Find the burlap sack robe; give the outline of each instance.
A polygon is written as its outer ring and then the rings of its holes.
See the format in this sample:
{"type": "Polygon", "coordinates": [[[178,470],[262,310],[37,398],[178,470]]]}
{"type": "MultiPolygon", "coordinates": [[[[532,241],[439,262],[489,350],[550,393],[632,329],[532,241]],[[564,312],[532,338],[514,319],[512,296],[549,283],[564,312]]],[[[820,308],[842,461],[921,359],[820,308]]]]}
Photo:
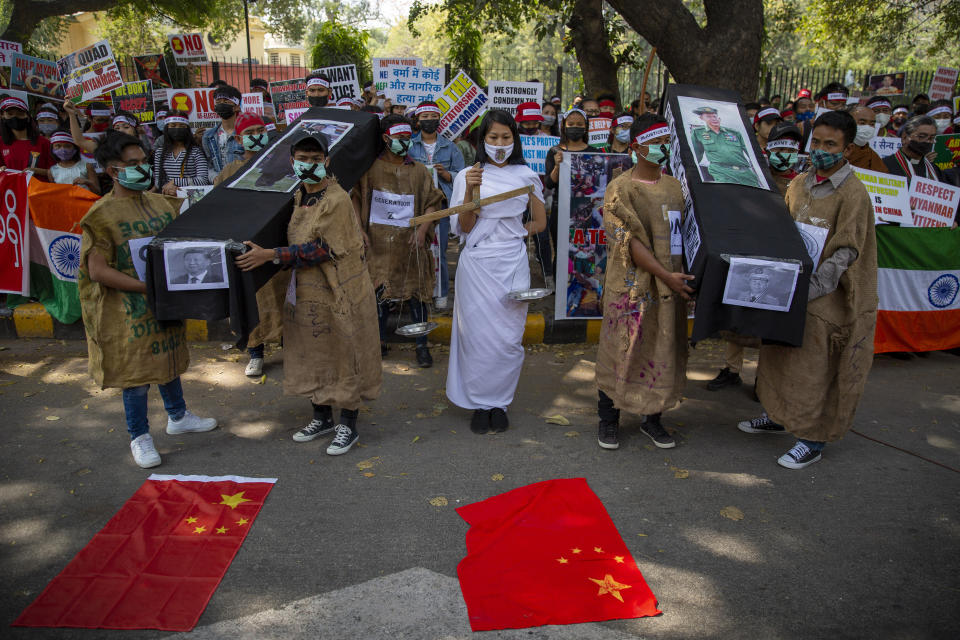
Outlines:
{"type": "Polygon", "coordinates": [[[93,251],[103,256],[109,266],[134,278],[138,277],[131,258],[129,240],[156,235],[178,215],[181,199],[147,192],[120,199],[110,192],[92,206],[82,220],[81,260],[78,276],[78,285],[89,355],[88,370],[93,379],[103,388],[124,388],[156,383],[167,383],[183,373],[190,362],[183,323],[166,323],[162,327],[147,306],[145,294],[117,290],[93,281],[89,278],[88,259],[93,251]]]}
{"type": "Polygon", "coordinates": [[[414,216],[422,215],[429,206],[439,208],[443,199],[443,192],[434,187],[431,175],[424,165],[412,161],[397,165],[378,158],[352,191],[359,196],[361,207],[360,211],[362,223],[370,238],[371,244],[367,259],[375,289],[384,286],[383,299],[407,299],[414,297],[422,301],[431,301],[434,279],[433,260],[428,247],[433,234],[428,234],[426,245],[418,250],[419,258],[411,247],[410,238],[415,232],[414,227],[398,227],[370,222],[370,213],[372,189],[395,194],[414,194],[414,216]]]}
{"type": "MultiPolygon", "coordinates": [[[[282,309],[286,292],[290,279],[291,271],[284,269],[279,271],[258,290],[256,296],[258,310],[259,322],[249,335],[247,345],[254,346],[268,342],[280,342],[282,333],[283,317],[282,309]]],[[[214,180],[214,185],[218,185],[233,176],[247,162],[242,158],[238,158],[226,166],[214,180]]]]}
{"type": "Polygon", "coordinates": [[[358,409],[363,400],[372,400],[378,397],[381,384],[381,358],[376,303],[373,286],[364,257],[363,240],[350,197],[337,183],[331,180],[321,201],[312,207],[300,207],[300,192],[295,195],[293,215],[288,227],[288,239],[291,244],[301,244],[322,238],[336,258],[315,266],[297,268],[293,276],[295,283],[295,301],[284,304],[284,394],[306,396],[315,404],[335,405],[346,409],[358,409]]]}
{"type": "MultiPolygon", "coordinates": [[[[771,418],[799,438],[827,442],[841,439],[850,428],[872,364],[874,332],[878,302],[877,289],[877,255],[873,213],[868,193],[854,175],[850,175],[832,194],[813,200],[806,184],[807,173],[791,183],[786,196],[789,211],[796,221],[829,229],[820,263],[842,247],[852,247],[858,251],[858,257],[841,278],[835,291],[808,303],[802,347],[762,346],[760,354],[757,389],[761,402],[771,418]]],[[[807,295],[807,291],[797,291],[795,295],[807,295]]]]}
{"type": "Polygon", "coordinates": [[[686,304],[662,282],[633,264],[629,249],[631,239],[636,238],[653,254],[664,268],[672,272],[682,270],[680,256],[671,256],[670,224],[661,207],[682,212],[684,203],[680,183],[672,177],[663,176],[656,185],[633,182],[629,171],[612,181],[606,189],[603,214],[608,253],[603,298],[603,317],[597,356],[596,375],[598,387],[612,398],[617,408],[636,414],[654,414],[672,408],[680,401],[686,375],[687,350],[686,341],[686,304]]]}

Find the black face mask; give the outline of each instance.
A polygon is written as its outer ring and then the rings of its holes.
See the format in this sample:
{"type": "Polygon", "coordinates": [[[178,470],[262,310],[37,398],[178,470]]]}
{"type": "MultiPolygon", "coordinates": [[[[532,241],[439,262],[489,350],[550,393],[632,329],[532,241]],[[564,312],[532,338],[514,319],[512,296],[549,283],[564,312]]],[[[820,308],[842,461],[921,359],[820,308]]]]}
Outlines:
{"type": "Polygon", "coordinates": [[[915,153],[919,155],[925,155],[931,152],[933,147],[933,142],[920,142],[915,140],[911,140],[907,145],[908,149],[915,153]]]}
{"type": "Polygon", "coordinates": [[[234,115],[235,111],[235,105],[228,103],[218,103],[220,104],[215,104],[214,109],[218,116],[222,119],[228,119],[234,115]]]}
{"type": "Polygon", "coordinates": [[[28,125],[29,119],[25,117],[13,117],[15,118],[10,118],[5,121],[7,125],[12,129],[18,131],[26,129],[28,125]]]}
{"type": "Polygon", "coordinates": [[[190,130],[186,128],[171,128],[168,132],[170,139],[176,142],[185,142],[190,136],[190,130]]]}
{"type": "Polygon", "coordinates": [[[329,98],[328,96],[309,96],[308,101],[311,107],[324,107],[328,104],[329,98]]]}
{"type": "Polygon", "coordinates": [[[536,135],[539,130],[539,126],[527,127],[529,126],[520,127],[520,133],[524,135],[536,135]]]}
{"type": "Polygon", "coordinates": [[[437,131],[439,124],[439,119],[430,119],[426,120],[421,120],[419,123],[420,130],[426,133],[431,134],[437,131]]]}
{"type": "Polygon", "coordinates": [[[566,130],[566,138],[571,141],[581,141],[584,137],[586,133],[586,127],[567,127],[566,130]]]}

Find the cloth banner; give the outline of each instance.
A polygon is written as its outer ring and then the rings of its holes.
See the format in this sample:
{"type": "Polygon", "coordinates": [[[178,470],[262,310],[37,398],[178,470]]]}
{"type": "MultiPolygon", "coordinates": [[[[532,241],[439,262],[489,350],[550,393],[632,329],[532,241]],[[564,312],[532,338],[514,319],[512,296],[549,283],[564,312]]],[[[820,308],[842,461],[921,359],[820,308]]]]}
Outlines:
{"type": "Polygon", "coordinates": [[[397,65],[417,67],[422,66],[422,58],[372,58],[373,81],[376,90],[385,92],[389,79],[389,65],[397,65]]]}
{"type": "Polygon", "coordinates": [[[22,90],[37,96],[54,99],[60,101],[64,100],[64,92],[56,63],[51,61],[14,52],[12,58],[10,88],[22,90]]]}
{"type": "Polygon", "coordinates": [[[863,184],[869,194],[873,205],[876,222],[894,222],[907,226],[913,226],[908,182],[906,178],[885,173],[871,171],[854,167],[853,172],[863,184]]]}
{"type": "Polygon", "coordinates": [[[904,228],[886,225],[876,227],[878,258],[878,286],[879,304],[874,348],[876,353],[893,352],[917,352],[950,349],[960,347],[960,229],[940,228],[904,228]]]}
{"type": "Polygon", "coordinates": [[[112,100],[115,111],[125,110],[133,113],[141,124],[145,124],[155,122],[154,103],[154,94],[151,80],[140,81],[127,83],[112,92],[112,100]]]}
{"type": "Polygon", "coordinates": [[[5,170],[0,173],[0,193],[2,193],[2,209],[0,209],[0,266],[0,293],[14,293],[26,295],[29,293],[29,266],[30,254],[28,210],[28,184],[31,174],[17,171],[5,170]]]}
{"type": "Polygon", "coordinates": [[[530,168],[539,175],[546,175],[545,164],[547,154],[552,147],[559,145],[560,138],[556,136],[542,135],[532,136],[520,135],[524,159],[530,168]]]}
{"type": "Polygon", "coordinates": [[[388,79],[385,91],[386,95],[394,105],[413,107],[424,101],[432,101],[443,89],[443,69],[439,67],[428,67],[404,65],[388,65],[387,70],[388,79]]]}
{"type": "Polygon", "coordinates": [[[551,480],[532,484],[457,509],[457,513],[471,526],[466,536],[467,555],[458,565],[457,571],[472,631],[531,627],[550,624],[568,624],[659,615],[656,599],[602,503],[583,478],[551,480]]]}
{"type": "Polygon", "coordinates": [[[558,199],[558,237],[556,274],[555,319],[598,318],[602,316],[602,295],[607,256],[607,250],[603,218],[603,201],[607,185],[624,171],[629,171],[632,165],[630,157],[622,154],[586,153],[565,153],[559,172],[559,187],[555,194],[558,199]]]}
{"type": "Polygon", "coordinates": [[[192,630],[252,526],[276,479],[230,476],[152,475],[17,619],[13,626],[129,629],[192,630]]]}
{"type": "Polygon", "coordinates": [[[485,109],[488,101],[487,96],[484,91],[461,69],[454,78],[435,99],[441,111],[441,115],[439,127],[440,133],[449,139],[454,140],[485,109]]]}
{"type": "Polygon", "coordinates": [[[108,94],[114,89],[122,86],[124,82],[108,41],[102,40],[98,42],[71,53],[57,61],[60,76],[66,87],[65,93],[67,98],[76,103],[95,99],[99,95],[108,94]]]}
{"type": "Polygon", "coordinates": [[[957,215],[957,208],[960,201],[960,189],[938,181],[915,176],[910,185],[909,195],[912,212],[913,226],[920,227],[951,227],[957,215]]]}

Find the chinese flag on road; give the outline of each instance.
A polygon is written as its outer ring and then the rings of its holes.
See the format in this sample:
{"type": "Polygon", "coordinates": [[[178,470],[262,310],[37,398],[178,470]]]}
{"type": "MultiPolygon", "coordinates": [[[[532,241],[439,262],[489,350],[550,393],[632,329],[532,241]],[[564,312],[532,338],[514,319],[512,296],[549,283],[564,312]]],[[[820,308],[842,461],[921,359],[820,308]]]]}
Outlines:
{"type": "Polygon", "coordinates": [[[458,575],[473,631],[531,627],[550,624],[567,624],[659,615],[656,599],[602,504],[583,478],[546,481],[530,485],[457,509],[458,514],[472,526],[466,536],[467,555],[458,566],[458,575]]]}
{"type": "Polygon", "coordinates": [[[245,538],[276,479],[268,478],[152,475],[13,624],[17,626],[128,629],[156,629],[187,632],[194,627],[245,538]]]}

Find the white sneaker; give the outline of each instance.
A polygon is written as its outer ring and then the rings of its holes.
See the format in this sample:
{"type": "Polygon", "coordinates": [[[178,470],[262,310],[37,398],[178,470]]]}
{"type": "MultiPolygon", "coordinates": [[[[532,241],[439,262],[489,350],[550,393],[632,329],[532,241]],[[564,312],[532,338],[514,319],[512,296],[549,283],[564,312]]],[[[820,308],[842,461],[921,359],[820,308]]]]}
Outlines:
{"type": "Polygon", "coordinates": [[[185,433],[204,432],[210,431],[217,427],[217,420],[214,418],[201,418],[193,414],[188,409],[182,418],[176,421],[168,417],[168,424],[166,430],[167,434],[173,435],[185,433]]]}
{"type": "Polygon", "coordinates": [[[434,297],[434,303],[435,309],[442,310],[446,310],[448,307],[448,296],[434,297]]]}
{"type": "Polygon", "coordinates": [[[251,358],[246,366],[245,371],[245,376],[260,376],[263,370],[263,366],[264,358],[251,358]]]}
{"type": "Polygon", "coordinates": [[[154,445],[152,438],[149,434],[144,434],[131,441],[130,445],[132,454],[137,465],[142,468],[151,468],[161,464],[161,458],[154,445]]]}

